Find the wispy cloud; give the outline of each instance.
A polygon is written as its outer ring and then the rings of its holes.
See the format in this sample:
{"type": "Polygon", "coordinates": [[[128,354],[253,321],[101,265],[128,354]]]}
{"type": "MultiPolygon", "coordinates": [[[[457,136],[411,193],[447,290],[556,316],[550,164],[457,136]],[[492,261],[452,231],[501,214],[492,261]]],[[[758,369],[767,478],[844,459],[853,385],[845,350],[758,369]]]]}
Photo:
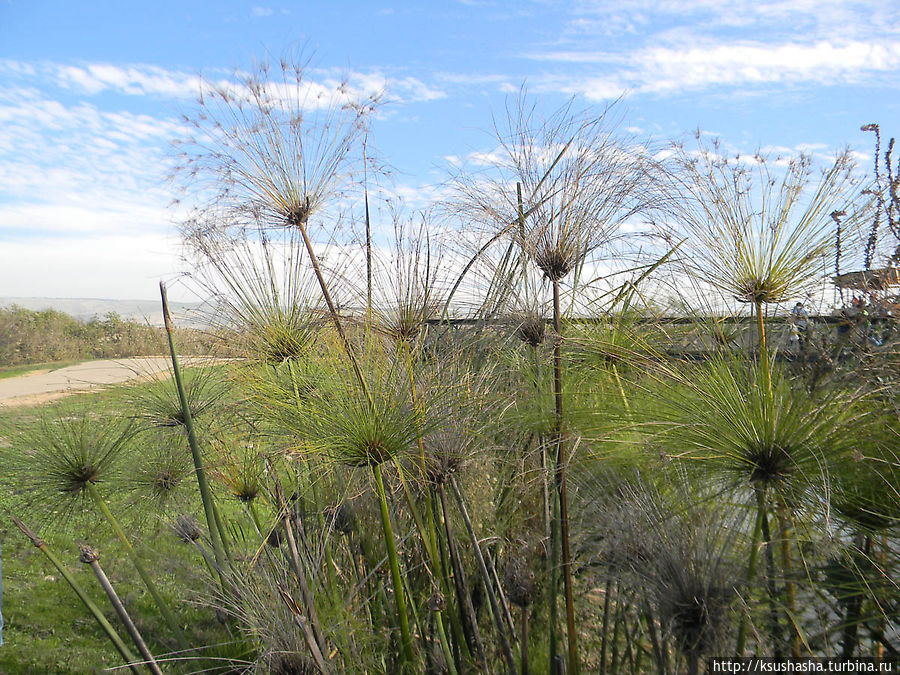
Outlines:
{"type": "Polygon", "coordinates": [[[26,204],[13,207],[0,205],[0,230],[6,239],[31,239],[38,233],[56,232],[68,236],[130,234],[153,232],[166,232],[171,216],[163,204],[157,207],[119,200],[96,204],[89,201],[73,199],[67,203],[26,204]]]}
{"type": "Polygon", "coordinates": [[[798,41],[816,41],[827,38],[857,39],[900,30],[896,21],[898,10],[896,4],[869,0],[758,0],[754,2],[736,3],[729,0],[620,0],[614,3],[603,0],[580,0],[571,7],[568,28],[570,38],[578,35],[645,34],[651,30],[658,35],[679,35],[679,29],[685,28],[694,36],[732,30],[751,30],[798,41]]]}
{"type": "Polygon", "coordinates": [[[622,0],[612,3],[601,0],[579,0],[568,7],[565,28],[559,36],[522,54],[526,59],[550,65],[538,80],[531,80],[546,90],[581,93],[594,100],[608,100],[625,92],[661,94],[690,90],[778,85],[897,84],[900,67],[900,5],[869,0],[760,0],[750,3],[735,3],[729,0],[622,0]]]}
{"type": "MultiPolygon", "coordinates": [[[[153,297],[155,281],[178,270],[179,243],[171,223],[178,213],[168,207],[172,199],[165,186],[168,139],[182,131],[179,121],[117,109],[103,109],[81,98],[63,95],[58,100],[35,86],[6,77],[0,91],[0,242],[0,286],[10,294],[60,296],[153,297]]],[[[41,78],[42,68],[19,67],[15,70],[25,77],[41,78]]]]}
{"type": "Polygon", "coordinates": [[[900,43],[851,42],[840,44],[824,41],[812,45],[790,44],[775,45],[756,43],[706,44],[684,49],[653,47],[638,50],[627,55],[563,51],[528,55],[533,58],[552,62],[603,65],[612,64],[614,68],[599,68],[599,75],[583,74],[545,77],[540,83],[543,88],[555,88],[572,93],[581,93],[593,100],[605,100],[619,96],[624,92],[658,94],[723,86],[734,87],[775,84],[813,84],[827,86],[880,78],[886,75],[894,78],[900,68],[900,43]]]}
{"type": "Polygon", "coordinates": [[[150,197],[159,202],[162,182],[165,176],[168,140],[184,132],[178,121],[124,111],[104,111],[84,101],[68,103],[45,97],[26,89],[0,90],[0,197],[45,203],[49,200],[73,200],[96,201],[95,206],[101,208],[106,201],[104,194],[127,195],[144,204],[150,197]]]}
{"type": "MultiPolygon", "coordinates": [[[[172,207],[172,194],[165,181],[171,163],[170,140],[186,135],[185,125],[169,111],[158,115],[130,112],[128,104],[108,94],[155,97],[178,108],[200,91],[200,76],[148,65],[123,66],[105,63],[64,64],[48,62],[32,63],[0,60],[0,201],[0,238],[3,242],[0,286],[25,294],[55,294],[39,277],[52,267],[56,287],[60,278],[79,279],[65,291],[72,295],[94,295],[105,279],[119,278],[127,281],[107,293],[120,297],[147,297],[153,280],[177,268],[178,241],[173,225],[190,206],[172,207]],[[33,260],[43,260],[40,271],[35,271],[33,260]]],[[[384,90],[394,102],[428,102],[444,97],[444,92],[410,75],[395,77],[378,71],[341,73],[309,72],[309,97],[333,103],[335,96],[349,98],[384,90]]],[[[395,193],[420,206],[431,196],[418,188],[402,186],[395,193]]]]}
{"type": "Polygon", "coordinates": [[[201,79],[199,75],[169,70],[154,66],[146,65],[124,67],[110,64],[98,63],[81,66],[54,64],[48,64],[48,68],[58,84],[91,94],[96,94],[106,90],[133,95],[154,95],[173,98],[189,98],[197,96],[200,90],[201,79]]]}
{"type": "MultiPolygon", "coordinates": [[[[76,94],[92,96],[109,91],[121,94],[141,96],[155,96],[168,99],[191,99],[197,97],[203,89],[209,86],[233,87],[234,83],[221,69],[214,71],[211,76],[141,64],[124,66],[106,63],[68,64],[45,62],[35,64],[9,60],[0,60],[0,74],[5,73],[18,80],[42,78],[76,94]]],[[[362,71],[358,70],[342,71],[335,69],[310,69],[307,82],[310,93],[309,100],[324,100],[339,96],[364,98],[378,92],[387,92],[393,101],[403,103],[439,100],[447,96],[445,92],[412,76],[386,74],[380,70],[362,71]]]]}
{"type": "MultiPolygon", "coordinates": [[[[0,270],[0,285],[8,295],[59,297],[153,298],[157,292],[156,284],[162,279],[168,279],[179,266],[178,257],[180,246],[177,238],[161,234],[144,233],[136,235],[88,236],[73,237],[62,242],[58,237],[38,237],[25,240],[4,240],[0,270]]],[[[176,286],[171,298],[177,300],[195,300],[176,286]]]]}
{"type": "Polygon", "coordinates": [[[446,98],[446,92],[429,85],[414,77],[405,77],[401,78],[389,79],[387,82],[387,90],[398,92],[403,102],[424,102],[437,100],[446,98]]]}
{"type": "Polygon", "coordinates": [[[391,103],[406,103],[434,101],[447,97],[446,92],[415,77],[404,75],[391,76],[379,70],[342,72],[335,69],[319,69],[312,72],[314,76],[318,75],[322,86],[339,89],[344,85],[349,94],[358,98],[365,98],[377,93],[383,93],[391,103]]]}

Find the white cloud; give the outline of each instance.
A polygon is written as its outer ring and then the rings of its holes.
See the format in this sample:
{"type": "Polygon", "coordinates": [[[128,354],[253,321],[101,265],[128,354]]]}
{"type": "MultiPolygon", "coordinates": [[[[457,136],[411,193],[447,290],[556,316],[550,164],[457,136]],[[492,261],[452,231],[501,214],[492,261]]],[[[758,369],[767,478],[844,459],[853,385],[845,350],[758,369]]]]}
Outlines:
{"type": "MultiPolygon", "coordinates": [[[[98,95],[109,92],[179,101],[197,95],[200,79],[191,74],[142,65],[26,63],[0,60],[0,286],[7,294],[131,298],[153,297],[159,277],[171,277],[178,272],[179,241],[172,224],[190,208],[186,204],[176,214],[170,206],[172,195],[164,182],[172,162],[168,142],[187,133],[186,124],[174,118],[135,113],[117,106],[114,99],[98,95]]],[[[385,88],[401,101],[433,101],[445,94],[412,76],[392,77],[377,71],[324,74],[310,71],[303,89],[315,106],[336,105],[385,88]]],[[[400,186],[392,195],[417,206],[425,206],[434,189],[400,186]]],[[[274,96],[286,94],[272,84],[274,96]]]]}
{"type": "Polygon", "coordinates": [[[254,17],[268,17],[274,15],[274,10],[270,8],[261,6],[253,6],[251,12],[254,17]]]}
{"type": "Polygon", "coordinates": [[[0,237],[4,237],[4,231],[25,232],[53,232],[69,235],[88,235],[105,236],[113,234],[157,232],[169,230],[171,217],[164,205],[156,206],[128,201],[106,201],[95,203],[79,199],[77,195],[70,195],[68,200],[61,194],[54,203],[30,203],[10,205],[0,205],[0,237]]]}
{"type": "Polygon", "coordinates": [[[446,92],[428,85],[417,78],[409,76],[395,77],[387,75],[378,70],[366,71],[352,71],[344,73],[331,69],[314,71],[313,75],[320,74],[322,85],[335,89],[340,89],[344,81],[344,89],[351,98],[362,99],[381,93],[385,94],[388,100],[394,103],[426,102],[446,98],[446,92]]]}
{"type": "MultiPolygon", "coordinates": [[[[5,73],[16,79],[40,78],[50,80],[58,86],[84,95],[93,96],[109,91],[127,95],[148,96],[180,100],[196,98],[202,91],[210,86],[220,87],[240,95],[242,86],[218,71],[211,77],[144,64],[123,66],[108,63],[68,64],[45,62],[34,64],[7,59],[0,61],[0,74],[5,73]]],[[[447,97],[445,92],[414,77],[406,75],[389,76],[378,70],[341,72],[335,69],[308,69],[303,85],[305,101],[312,107],[325,107],[355,100],[363,100],[379,93],[386,92],[393,102],[405,103],[434,101],[447,97]]],[[[286,89],[293,87],[273,77],[267,88],[276,96],[297,93],[286,89]]],[[[13,85],[0,86],[0,100],[12,96],[13,85]]]]}
{"type": "Polygon", "coordinates": [[[472,85],[481,84],[501,84],[509,80],[509,76],[500,74],[478,73],[439,72],[435,74],[435,78],[442,82],[450,84],[472,85]]]}
{"type": "MultiPolygon", "coordinates": [[[[94,297],[120,299],[154,298],[158,292],[157,281],[170,279],[177,275],[179,244],[174,238],[151,234],[125,236],[97,236],[60,239],[56,237],[37,238],[20,241],[5,241],[0,248],[0,287],[10,296],[65,297],[94,297]]],[[[179,297],[176,291],[172,300],[188,300],[193,298],[179,297]]]]}
{"type": "Polygon", "coordinates": [[[541,90],[583,94],[594,101],[609,100],[625,94],[646,93],[658,95],[715,88],[731,88],[730,95],[759,90],[762,86],[821,85],[872,83],[888,87],[900,84],[900,5],[869,0],[759,0],[745,4],[724,0],[578,0],[567,7],[566,28],[554,39],[523,54],[525,58],[551,64],[565,64],[565,70],[550,71],[533,80],[541,90]]]}
{"type": "Polygon", "coordinates": [[[640,49],[626,56],[620,55],[562,52],[551,52],[530,57],[566,63],[616,64],[613,74],[545,77],[539,86],[544,89],[555,89],[569,93],[581,93],[591,100],[599,101],[617,98],[625,92],[660,94],[724,86],[735,87],[775,84],[812,84],[826,86],[895,77],[900,67],[900,43],[854,42],[837,43],[822,41],[814,44],[789,43],[774,45],[753,42],[735,43],[721,43],[709,42],[683,49],[657,46],[640,49]]]}
{"type": "MultiPolygon", "coordinates": [[[[175,213],[168,208],[171,198],[164,185],[168,140],[181,131],[183,126],[175,120],[121,110],[107,109],[67,96],[57,100],[8,76],[0,88],[0,286],[7,294],[130,298],[153,297],[156,280],[176,274],[178,247],[171,223],[175,213]]],[[[47,69],[10,68],[8,63],[0,65],[6,75],[14,70],[28,78],[43,78],[47,69]]],[[[84,81],[80,89],[88,94],[89,81],[84,81]]],[[[111,73],[99,75],[111,81],[111,73]]]]}
{"type": "Polygon", "coordinates": [[[165,69],[150,65],[120,66],[103,63],[95,63],[82,66],[50,64],[47,67],[51,75],[60,86],[71,88],[89,94],[97,94],[108,89],[131,95],[153,95],[171,98],[194,98],[200,93],[201,78],[199,75],[165,69]]]}
{"type": "Polygon", "coordinates": [[[723,45],[685,50],[651,48],[635,55],[642,91],[658,92],[720,84],[736,85],[777,82],[812,82],[822,85],[829,85],[854,79],[864,74],[894,70],[900,67],[900,44],[850,43],[838,46],[827,41],[811,45],[790,44],[778,45],[750,44],[723,45]]]}
{"type": "Polygon", "coordinates": [[[875,2],[871,0],[757,0],[738,4],[730,0],[619,0],[614,3],[603,0],[579,0],[572,8],[568,31],[572,37],[596,34],[644,33],[649,26],[668,26],[676,29],[685,28],[694,36],[706,32],[739,29],[758,33],[762,31],[801,36],[814,42],[836,34],[848,39],[857,39],[886,31],[897,32],[897,6],[893,3],[875,2]]]}
{"type": "Polygon", "coordinates": [[[127,201],[141,205],[168,202],[162,187],[169,163],[166,157],[168,141],[183,131],[182,125],[174,120],[121,111],[105,111],[82,101],[71,105],[35,95],[10,97],[0,90],[0,194],[16,200],[23,205],[53,203],[69,205],[74,201],[102,210],[104,203],[127,201]]]}
{"type": "Polygon", "coordinates": [[[466,156],[466,162],[474,166],[483,167],[493,167],[505,165],[510,161],[507,155],[500,149],[496,149],[488,152],[478,151],[469,152],[466,156]]]}
{"type": "Polygon", "coordinates": [[[447,96],[445,92],[429,86],[417,79],[412,77],[406,77],[397,79],[389,79],[387,86],[389,91],[393,90],[399,92],[404,102],[421,101],[432,101],[441,99],[447,96]]]}
{"type": "Polygon", "coordinates": [[[602,77],[574,78],[556,78],[552,80],[545,80],[535,88],[539,91],[558,90],[568,94],[582,94],[590,101],[608,101],[618,99],[628,92],[629,88],[628,84],[617,77],[602,77]]]}

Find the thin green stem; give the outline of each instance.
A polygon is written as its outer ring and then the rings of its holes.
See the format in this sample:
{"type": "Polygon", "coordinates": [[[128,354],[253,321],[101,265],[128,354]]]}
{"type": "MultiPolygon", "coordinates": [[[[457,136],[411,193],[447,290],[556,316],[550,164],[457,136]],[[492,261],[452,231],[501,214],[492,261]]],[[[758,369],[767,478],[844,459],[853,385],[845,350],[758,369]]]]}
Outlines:
{"type": "Polygon", "coordinates": [[[561,316],[559,280],[553,280],[554,330],[555,334],[553,359],[554,369],[555,431],[557,449],[556,466],[556,477],[559,502],[559,526],[566,607],[568,654],[569,675],[579,675],[579,664],[576,629],[575,624],[574,594],[569,531],[566,470],[566,442],[563,423],[562,365],[561,360],[561,316]]]}
{"type": "MultiPolygon", "coordinates": [[[[412,494],[406,481],[401,472],[399,479],[403,488],[405,497],[418,532],[425,548],[426,554],[429,560],[430,566],[427,570],[431,577],[438,568],[439,562],[434,548],[436,545],[434,541],[428,534],[412,494]]],[[[445,646],[444,641],[446,636],[441,637],[444,631],[441,624],[441,630],[438,638],[441,643],[442,652],[445,646]]],[[[443,616],[441,611],[436,611],[438,620],[442,622],[443,616]]],[[[428,515],[433,519],[433,514],[430,508],[430,503],[426,502],[429,504],[428,515]]],[[[433,520],[429,520],[429,521],[433,529],[433,520]]]]}
{"type": "Polygon", "coordinates": [[[401,651],[404,668],[410,673],[414,672],[415,661],[402,580],[393,534],[380,464],[372,464],[371,468],[376,485],[377,495],[379,500],[382,526],[395,595],[396,605],[401,634],[401,651]]]}
{"type": "MultiPolygon", "coordinates": [[[[750,592],[752,588],[756,570],[758,555],[759,545],[762,532],[762,511],[757,507],[757,515],[753,532],[751,538],[746,580],[746,593],[750,592]]],[[[746,639],[747,629],[747,616],[745,611],[741,617],[738,633],[735,653],[739,657],[743,656],[746,639]]]]}
{"type": "Polygon", "coordinates": [[[763,378],[763,382],[770,396],[772,393],[772,383],[771,379],[769,355],[767,347],[767,343],[763,303],[760,301],[756,301],[755,306],[759,339],[759,353],[760,365],[763,378]]]}
{"type": "Polygon", "coordinates": [[[628,399],[615,362],[611,366],[614,377],[625,409],[626,413],[630,414],[631,412],[630,404],[628,399]]]}
{"type": "MultiPolygon", "coordinates": [[[[173,337],[174,330],[168,306],[166,290],[164,283],[160,281],[160,289],[164,321],[168,339],[175,383],[182,409],[185,428],[191,452],[212,545],[217,564],[220,570],[225,570],[227,559],[224,542],[225,534],[221,528],[221,523],[216,510],[206,475],[203,461],[194,429],[189,405],[184,387],[173,337]]],[[[223,578],[222,583],[226,584],[223,578]]]]}
{"type": "MultiPolygon", "coordinates": [[[[433,577],[439,568],[439,560],[437,550],[437,537],[435,521],[435,515],[429,498],[425,500],[426,513],[424,526],[421,521],[416,505],[404,481],[404,490],[430,562],[429,574],[433,577]]],[[[421,432],[421,426],[424,416],[424,412],[420,403],[414,379],[412,354],[409,340],[401,339],[407,369],[411,400],[419,427],[417,431],[417,445],[419,453],[419,467],[421,480],[426,481],[426,461],[424,443],[421,432]]],[[[449,646],[443,625],[443,615],[442,611],[436,611],[439,629],[438,639],[446,658],[450,655],[449,646]]],[[[450,657],[447,665],[451,671],[451,675],[456,675],[455,665],[450,657]]]]}
{"type": "Polygon", "coordinates": [[[791,633],[790,644],[792,656],[798,659],[801,655],[801,637],[800,630],[794,618],[796,614],[796,596],[795,585],[792,577],[793,565],[791,545],[792,531],[791,524],[792,520],[790,511],[783,497],[778,499],[777,514],[781,532],[781,562],[783,573],[785,577],[785,589],[787,618],[789,629],[791,633]]]}
{"type": "MultiPolygon", "coordinates": [[[[556,472],[554,467],[553,473],[553,487],[549,492],[551,510],[550,527],[550,555],[547,561],[549,576],[548,600],[549,604],[549,663],[548,672],[552,675],[557,675],[563,671],[559,664],[562,657],[559,653],[558,608],[558,602],[560,545],[559,538],[559,505],[558,492],[556,488],[556,472]]],[[[546,462],[547,474],[551,473],[550,466],[550,458],[548,457],[546,462]]]]}
{"type": "Polygon", "coordinates": [[[100,610],[52,551],[47,547],[46,543],[29,529],[17,518],[13,516],[12,520],[17,526],[48,559],[56,568],[73,590],[104,631],[117,650],[126,662],[132,672],[136,675],[141,675],[140,669],[135,665],[138,661],[118,634],[100,610]]]}
{"type": "Polygon", "coordinates": [[[464,500],[455,477],[451,474],[450,483],[457,501],[458,506],[469,535],[489,601],[501,646],[502,652],[506,661],[510,675],[515,675],[516,671],[515,662],[507,635],[506,628],[487,567],[464,500]]]}
{"type": "MultiPolygon", "coordinates": [[[[432,511],[435,515],[435,522],[438,527],[437,539],[442,587],[447,598],[451,598],[454,590],[450,580],[450,565],[447,541],[445,543],[444,530],[441,526],[441,512],[437,501],[438,497],[438,490],[434,488],[429,491],[432,504],[432,511]]],[[[461,622],[462,607],[457,606],[455,611],[451,608],[447,613],[453,638],[453,654],[458,672],[462,668],[462,663],[460,659],[460,652],[466,645],[466,639],[461,622]]]]}
{"type": "Polygon", "coordinates": [[[761,515],[761,526],[763,543],[765,544],[766,573],[766,582],[769,605],[770,638],[772,642],[774,657],[780,659],[782,655],[783,643],[777,608],[777,590],[775,584],[775,565],[768,516],[768,511],[765,488],[757,486],[756,491],[758,507],[761,515]]]}
{"type": "Polygon", "coordinates": [[[451,530],[451,523],[446,498],[446,492],[443,484],[439,484],[438,490],[448,546],[448,551],[452,568],[458,606],[461,614],[465,620],[466,638],[470,651],[477,659],[483,670],[487,672],[487,665],[482,642],[467,580],[451,530]]]}
{"type": "Polygon", "coordinates": [[[443,619],[442,612],[436,610],[435,615],[435,620],[437,628],[439,641],[441,650],[444,657],[445,663],[450,675],[458,675],[453,656],[449,647],[450,643],[443,624],[443,619]]]}
{"type": "Polygon", "coordinates": [[[354,349],[346,333],[332,298],[310,239],[307,232],[305,222],[301,221],[297,223],[299,229],[324,300],[328,309],[332,322],[351,363],[353,370],[370,406],[374,406],[372,397],[363,375],[354,349]]]}
{"type": "Polygon", "coordinates": [[[168,605],[162,597],[124,531],[93,483],[86,482],[87,492],[112,528],[116,536],[125,549],[138,573],[154,600],[160,611],[182,648],[189,649],[190,647],[174,615],[168,605]]]}

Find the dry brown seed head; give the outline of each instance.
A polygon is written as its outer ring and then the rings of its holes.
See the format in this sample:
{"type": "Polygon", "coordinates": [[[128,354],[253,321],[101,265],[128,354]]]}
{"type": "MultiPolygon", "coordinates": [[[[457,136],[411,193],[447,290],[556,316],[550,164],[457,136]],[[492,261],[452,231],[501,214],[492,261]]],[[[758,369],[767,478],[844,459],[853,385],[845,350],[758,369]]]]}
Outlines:
{"type": "Polygon", "coordinates": [[[86,544],[82,544],[79,548],[80,553],[79,558],[80,562],[87,564],[90,564],[99,560],[99,554],[98,550],[86,544]]]}
{"type": "Polygon", "coordinates": [[[185,514],[181,514],[177,518],[173,526],[173,530],[186,544],[200,539],[201,533],[197,519],[193,516],[185,514]]]}

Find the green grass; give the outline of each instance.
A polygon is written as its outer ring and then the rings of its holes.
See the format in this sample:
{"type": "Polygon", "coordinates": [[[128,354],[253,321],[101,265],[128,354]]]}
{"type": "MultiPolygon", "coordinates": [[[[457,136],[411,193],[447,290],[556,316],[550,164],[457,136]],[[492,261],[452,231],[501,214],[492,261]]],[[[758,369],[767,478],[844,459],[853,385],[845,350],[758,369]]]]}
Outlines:
{"type": "Polygon", "coordinates": [[[4,379],[24,375],[38,371],[46,371],[51,372],[69,366],[78,364],[84,362],[81,360],[75,360],[73,361],[65,361],[40,363],[16,366],[0,367],[0,379],[4,379]]]}
{"type": "MultiPolygon", "coordinates": [[[[10,482],[4,465],[12,456],[26,450],[28,434],[39,428],[42,418],[81,415],[121,415],[135,387],[121,387],[64,399],[41,407],[20,407],[0,409],[0,540],[3,544],[3,584],[4,644],[0,651],[0,673],[11,675],[38,673],[86,674],[121,665],[121,659],[99,626],[52,564],[14,525],[9,516],[16,515],[41,536],[98,605],[129,646],[131,642],[88,566],[78,561],[78,545],[86,542],[100,550],[100,562],[157,658],[177,648],[153,602],[107,524],[98,517],[77,522],[65,528],[51,527],[24,506],[27,495],[10,482]]],[[[192,644],[213,644],[229,639],[211,611],[185,601],[204,589],[204,581],[199,575],[200,565],[189,548],[180,542],[155,513],[144,513],[134,508],[128,509],[122,497],[112,497],[111,505],[125,522],[134,543],[161,592],[171,603],[192,644]]],[[[164,667],[167,672],[194,671],[207,666],[192,661],[164,667]]],[[[184,505],[196,512],[194,503],[184,505]]]]}

